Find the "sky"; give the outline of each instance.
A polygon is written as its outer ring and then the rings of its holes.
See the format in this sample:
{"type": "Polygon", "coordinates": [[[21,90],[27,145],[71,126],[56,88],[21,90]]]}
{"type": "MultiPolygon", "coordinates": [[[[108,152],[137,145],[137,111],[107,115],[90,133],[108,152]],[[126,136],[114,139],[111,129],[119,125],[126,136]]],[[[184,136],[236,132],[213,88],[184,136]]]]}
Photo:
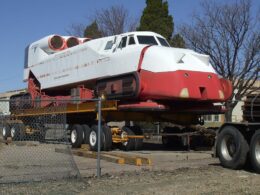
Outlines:
{"type": "MultiPolygon", "coordinates": [[[[145,6],[145,0],[72,0],[0,0],[0,58],[0,93],[2,92],[24,88],[26,88],[26,83],[23,83],[24,53],[24,50],[27,45],[45,36],[52,34],[67,35],[66,29],[68,29],[71,24],[80,23],[88,25],[91,22],[90,19],[94,14],[96,10],[107,8],[113,5],[122,5],[129,10],[129,14],[133,17],[136,18],[140,17],[145,6]]],[[[190,23],[192,20],[192,13],[200,11],[200,0],[168,0],[169,6],[169,12],[173,17],[176,30],[183,23],[190,23]]],[[[260,0],[252,0],[253,8],[260,7],[260,0]]],[[[217,0],[217,2],[224,2],[227,0],[217,0]]],[[[236,0],[228,0],[232,2],[236,0]]]]}

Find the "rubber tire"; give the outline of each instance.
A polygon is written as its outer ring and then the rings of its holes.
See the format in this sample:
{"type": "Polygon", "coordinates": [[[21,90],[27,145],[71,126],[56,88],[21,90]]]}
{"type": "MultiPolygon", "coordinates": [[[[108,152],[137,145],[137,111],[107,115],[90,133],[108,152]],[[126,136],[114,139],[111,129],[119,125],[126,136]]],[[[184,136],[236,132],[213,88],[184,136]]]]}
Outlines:
{"type": "Polygon", "coordinates": [[[221,163],[222,166],[227,168],[234,169],[239,169],[243,168],[246,162],[248,153],[249,151],[249,147],[247,142],[244,137],[237,128],[236,128],[232,126],[227,126],[223,128],[223,129],[220,133],[217,138],[217,154],[221,163]],[[226,159],[223,155],[221,148],[221,145],[224,140],[226,136],[231,136],[234,140],[235,144],[237,147],[236,151],[232,157],[232,159],[230,160],[226,159]]]}
{"type": "Polygon", "coordinates": [[[91,130],[91,129],[88,125],[84,124],[82,125],[84,136],[84,138],[82,143],[85,144],[89,144],[89,137],[91,130]]]}
{"type": "Polygon", "coordinates": [[[12,138],[12,140],[17,141],[23,141],[24,137],[24,132],[25,134],[24,130],[25,130],[24,124],[18,123],[17,124],[13,124],[13,127],[10,128],[10,134],[12,138]],[[12,136],[11,129],[14,128],[15,128],[15,132],[14,136],[12,136]]]}
{"type": "Polygon", "coordinates": [[[44,142],[45,141],[46,133],[46,128],[43,126],[41,126],[39,127],[40,131],[39,136],[39,140],[40,142],[44,142]]]}
{"type": "Polygon", "coordinates": [[[2,129],[2,135],[4,140],[7,140],[8,136],[9,138],[11,134],[10,130],[10,126],[8,124],[4,124],[3,128],[2,129]],[[5,135],[3,133],[4,127],[6,132],[5,135]]]}
{"type": "Polygon", "coordinates": [[[76,140],[73,144],[71,139],[71,144],[73,148],[79,148],[81,146],[83,139],[83,129],[81,125],[75,124],[77,125],[73,125],[70,131],[70,137],[73,130],[75,130],[77,135],[77,136],[76,140]]]}
{"type": "Polygon", "coordinates": [[[10,135],[13,141],[14,140],[15,141],[19,139],[20,130],[18,124],[12,124],[12,126],[10,128],[10,135]],[[12,133],[12,130],[14,130],[14,133],[12,133]]]}
{"type": "Polygon", "coordinates": [[[45,141],[46,133],[46,129],[44,125],[45,124],[40,123],[36,123],[32,126],[38,130],[38,132],[34,134],[33,135],[32,139],[40,142],[44,142],[45,141]]]}
{"type": "MultiPolygon", "coordinates": [[[[122,146],[121,144],[123,150],[126,151],[131,151],[135,149],[135,139],[129,139],[127,143],[126,144],[125,146],[122,142],[122,146]]],[[[122,126],[122,131],[126,132],[128,136],[129,135],[135,135],[133,131],[128,127],[124,126],[123,128],[122,126]]]]}
{"type": "MultiPolygon", "coordinates": [[[[91,151],[98,151],[98,127],[97,125],[93,125],[91,128],[90,136],[92,133],[93,132],[95,132],[96,136],[96,143],[95,141],[94,145],[92,145],[90,139],[91,138],[89,135],[89,144],[91,151]]],[[[103,149],[104,141],[104,134],[102,128],[101,129],[101,138],[100,147],[100,151],[104,150],[103,149]]]]}
{"type": "Polygon", "coordinates": [[[257,130],[253,136],[250,143],[250,161],[253,168],[257,173],[260,173],[260,162],[257,162],[255,150],[255,145],[256,147],[257,142],[260,142],[260,130],[257,130]]]}
{"type": "MultiPolygon", "coordinates": [[[[143,146],[143,139],[135,139],[135,150],[142,150],[143,146]]],[[[133,126],[129,127],[134,133],[136,135],[143,135],[143,133],[140,127],[138,126],[133,126]]]]}
{"type": "Polygon", "coordinates": [[[106,126],[102,126],[103,131],[104,135],[104,139],[103,148],[104,151],[110,151],[112,147],[112,134],[111,130],[108,126],[104,125],[106,126]]]}

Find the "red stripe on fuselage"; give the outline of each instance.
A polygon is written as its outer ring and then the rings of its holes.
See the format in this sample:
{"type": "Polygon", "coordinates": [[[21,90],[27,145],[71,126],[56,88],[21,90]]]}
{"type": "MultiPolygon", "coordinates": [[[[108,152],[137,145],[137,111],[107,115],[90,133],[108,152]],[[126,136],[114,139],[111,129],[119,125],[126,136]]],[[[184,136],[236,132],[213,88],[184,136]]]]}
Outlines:
{"type": "Polygon", "coordinates": [[[139,60],[138,67],[137,71],[140,72],[141,70],[142,63],[143,61],[144,55],[148,48],[152,46],[151,45],[147,45],[149,46],[146,46],[142,49],[139,60]]]}

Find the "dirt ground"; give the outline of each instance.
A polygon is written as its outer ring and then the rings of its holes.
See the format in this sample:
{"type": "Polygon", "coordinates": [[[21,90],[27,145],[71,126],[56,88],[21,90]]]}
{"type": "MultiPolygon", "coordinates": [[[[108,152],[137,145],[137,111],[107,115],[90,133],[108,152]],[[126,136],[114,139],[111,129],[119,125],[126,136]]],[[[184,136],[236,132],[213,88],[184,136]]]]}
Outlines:
{"type": "Polygon", "coordinates": [[[104,174],[100,180],[94,177],[84,178],[78,181],[73,180],[49,182],[33,183],[14,185],[0,185],[0,194],[98,194],[160,194],[237,194],[260,194],[260,188],[259,184],[260,180],[260,176],[249,172],[228,170],[221,167],[217,165],[210,165],[197,168],[182,168],[171,171],[150,171],[146,170],[130,172],[122,172],[118,174],[104,174]]]}
{"type": "MultiPolygon", "coordinates": [[[[95,176],[96,172],[96,160],[82,157],[74,157],[76,163],[81,174],[81,178],[77,180],[73,179],[25,183],[17,184],[0,184],[0,194],[98,194],[153,194],[242,194],[260,194],[260,175],[249,171],[241,170],[237,171],[225,169],[220,166],[218,160],[211,157],[211,151],[194,151],[190,152],[176,151],[162,151],[158,146],[157,149],[149,150],[144,150],[136,152],[128,152],[131,154],[139,155],[152,159],[152,165],[148,166],[120,165],[104,161],[101,161],[102,173],[102,178],[98,180],[95,176]]],[[[121,151],[112,151],[119,153],[121,151]]]]}

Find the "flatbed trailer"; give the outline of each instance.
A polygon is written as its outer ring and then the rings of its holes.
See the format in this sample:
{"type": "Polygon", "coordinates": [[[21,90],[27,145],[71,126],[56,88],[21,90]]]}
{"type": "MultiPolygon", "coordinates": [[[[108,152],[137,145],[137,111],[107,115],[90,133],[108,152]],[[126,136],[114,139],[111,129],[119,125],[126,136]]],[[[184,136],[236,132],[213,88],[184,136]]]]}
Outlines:
{"type": "MultiPolygon", "coordinates": [[[[81,144],[89,144],[92,151],[93,150],[97,150],[97,135],[98,127],[97,125],[98,99],[94,100],[90,100],[64,101],[57,104],[57,100],[55,100],[57,105],[46,107],[33,107],[17,109],[11,110],[11,115],[9,120],[6,120],[3,129],[3,133],[5,140],[9,135],[14,140],[20,140],[25,139],[26,135],[36,136],[40,141],[44,141],[46,133],[48,129],[46,122],[57,115],[63,115],[64,119],[63,123],[66,123],[66,131],[73,147],[77,148],[81,146],[81,144]]],[[[126,121],[148,121],[152,122],[156,121],[161,122],[171,122],[177,124],[197,124],[202,122],[201,114],[212,112],[221,112],[222,107],[215,107],[210,110],[199,106],[197,110],[190,111],[188,106],[185,110],[183,106],[181,112],[177,107],[171,108],[165,106],[165,105],[154,102],[142,102],[137,104],[134,102],[125,104],[124,102],[115,100],[102,100],[102,105],[101,109],[102,115],[102,140],[101,147],[104,150],[109,150],[112,148],[112,144],[120,144],[123,150],[138,150],[142,148],[143,139],[149,137],[149,136],[144,135],[142,129],[138,126],[125,126],[121,127],[115,126],[108,126],[107,122],[126,121]]],[[[176,134],[176,127],[174,128],[167,128],[167,132],[162,133],[165,142],[174,141],[175,140],[170,138],[176,134]],[[167,136],[169,139],[165,139],[167,136]]],[[[187,133],[186,131],[185,137],[187,137],[187,133]]]]}

